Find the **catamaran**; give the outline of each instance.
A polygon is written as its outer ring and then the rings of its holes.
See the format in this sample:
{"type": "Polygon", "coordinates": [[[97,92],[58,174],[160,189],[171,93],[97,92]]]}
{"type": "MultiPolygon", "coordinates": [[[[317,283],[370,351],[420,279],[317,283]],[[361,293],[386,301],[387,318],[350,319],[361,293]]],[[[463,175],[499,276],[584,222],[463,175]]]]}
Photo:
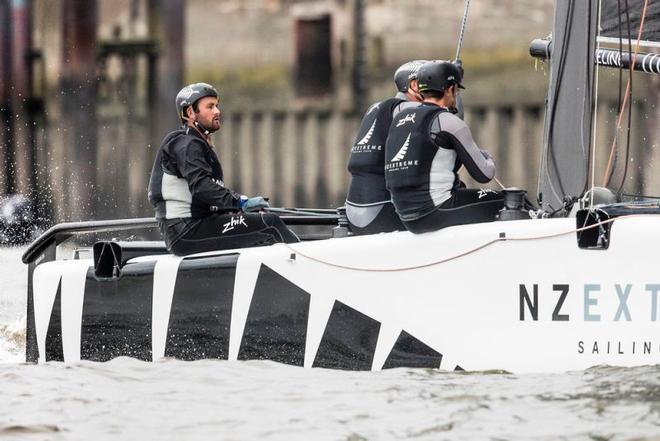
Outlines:
{"type": "Polygon", "coordinates": [[[22,259],[28,265],[27,362],[107,360],[124,355],[151,362],[167,356],[184,360],[213,359],[240,360],[265,359],[298,366],[361,370],[414,367],[460,370],[504,369],[516,372],[562,371],[602,364],[629,366],[660,363],[660,275],[653,257],[660,247],[660,203],[652,200],[625,201],[612,182],[597,186],[593,177],[593,144],[598,65],[660,74],[660,56],[638,51],[638,42],[652,49],[660,39],[657,26],[644,18],[659,16],[660,3],[634,0],[623,2],[586,0],[556,0],[553,36],[532,43],[531,54],[549,60],[550,70],[539,192],[540,211],[522,210],[522,191],[510,188],[498,221],[450,227],[421,235],[399,232],[365,236],[347,236],[342,215],[335,210],[284,210],[283,219],[290,225],[316,226],[325,232],[308,235],[302,243],[210,252],[181,257],[168,254],[162,242],[105,240],[72,249],[69,243],[87,233],[137,232],[155,226],[154,218],[59,224],[42,235],[27,250],[22,259]],[[636,38],[629,29],[640,31],[636,38]]]}

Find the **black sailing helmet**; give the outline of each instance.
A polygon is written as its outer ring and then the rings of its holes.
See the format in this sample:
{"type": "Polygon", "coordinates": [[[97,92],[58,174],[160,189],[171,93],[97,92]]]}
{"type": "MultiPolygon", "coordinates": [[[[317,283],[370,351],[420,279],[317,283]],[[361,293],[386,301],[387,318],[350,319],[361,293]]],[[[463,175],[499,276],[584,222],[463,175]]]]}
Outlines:
{"type": "Polygon", "coordinates": [[[398,90],[403,93],[407,92],[410,81],[417,78],[417,73],[419,69],[423,64],[427,63],[427,60],[415,60],[402,64],[396,71],[394,75],[394,81],[398,90]]]}
{"type": "Polygon", "coordinates": [[[196,102],[202,98],[211,96],[212,97],[219,98],[219,94],[215,88],[209,84],[205,83],[196,83],[186,86],[178,92],[175,101],[177,113],[182,120],[186,119],[185,110],[188,106],[192,106],[196,102]]]}
{"type": "Polygon", "coordinates": [[[456,84],[460,89],[465,89],[461,83],[462,77],[460,68],[455,64],[449,61],[438,60],[429,62],[420,67],[417,73],[417,81],[420,92],[431,91],[437,91],[442,92],[452,85],[456,84]]]}

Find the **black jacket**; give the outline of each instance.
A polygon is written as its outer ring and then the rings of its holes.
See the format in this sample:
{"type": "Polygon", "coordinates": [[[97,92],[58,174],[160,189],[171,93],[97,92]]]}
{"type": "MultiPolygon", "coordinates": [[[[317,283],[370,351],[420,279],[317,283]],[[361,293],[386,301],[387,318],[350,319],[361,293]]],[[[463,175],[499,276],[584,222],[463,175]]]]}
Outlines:
{"type": "Polygon", "coordinates": [[[222,168],[217,156],[212,148],[197,130],[186,126],[172,132],[165,137],[156,155],[149,183],[149,200],[156,210],[156,218],[161,219],[186,218],[202,218],[217,212],[237,211],[240,205],[240,195],[224,186],[222,168]]]}

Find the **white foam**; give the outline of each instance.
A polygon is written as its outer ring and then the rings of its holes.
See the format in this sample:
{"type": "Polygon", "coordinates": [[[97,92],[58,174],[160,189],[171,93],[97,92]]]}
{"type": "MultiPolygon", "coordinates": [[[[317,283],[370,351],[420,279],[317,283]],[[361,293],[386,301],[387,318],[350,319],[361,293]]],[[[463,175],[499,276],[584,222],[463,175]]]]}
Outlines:
{"type": "Polygon", "coordinates": [[[23,247],[2,247],[0,251],[0,363],[12,363],[25,361],[25,326],[26,320],[27,266],[21,262],[21,257],[26,248],[23,247]]]}

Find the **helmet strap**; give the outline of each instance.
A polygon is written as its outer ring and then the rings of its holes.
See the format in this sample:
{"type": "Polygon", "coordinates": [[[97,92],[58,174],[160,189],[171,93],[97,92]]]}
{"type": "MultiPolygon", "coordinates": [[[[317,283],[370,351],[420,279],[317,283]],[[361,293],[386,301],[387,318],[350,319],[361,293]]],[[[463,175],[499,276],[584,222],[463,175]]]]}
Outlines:
{"type": "Polygon", "coordinates": [[[212,142],[211,144],[210,133],[212,133],[201,124],[197,121],[194,121],[192,126],[206,141],[212,148],[213,146],[212,142]]]}
{"type": "Polygon", "coordinates": [[[202,124],[195,120],[193,123],[196,127],[199,130],[207,137],[211,134],[211,130],[210,130],[202,124]]]}
{"type": "Polygon", "coordinates": [[[183,113],[181,116],[183,120],[185,120],[187,125],[195,129],[198,133],[204,137],[206,141],[210,144],[210,140],[209,136],[213,131],[202,124],[198,121],[196,117],[192,119],[183,113]]]}
{"type": "Polygon", "coordinates": [[[412,85],[412,81],[411,79],[407,88],[407,93],[413,97],[416,101],[421,102],[423,101],[423,98],[418,89],[418,87],[413,89],[412,85]]]}

